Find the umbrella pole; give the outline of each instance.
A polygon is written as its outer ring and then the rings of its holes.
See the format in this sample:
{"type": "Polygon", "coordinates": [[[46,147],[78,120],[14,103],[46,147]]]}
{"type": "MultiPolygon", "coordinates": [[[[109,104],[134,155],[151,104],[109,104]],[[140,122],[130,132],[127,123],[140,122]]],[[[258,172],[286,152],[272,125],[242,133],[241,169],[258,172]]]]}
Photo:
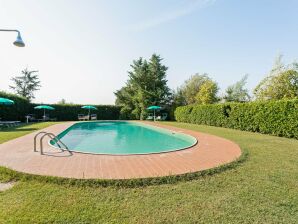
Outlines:
{"type": "Polygon", "coordinates": [[[90,107],[89,109],[88,116],[88,120],[90,120],[90,107]]]}
{"type": "Polygon", "coordinates": [[[155,120],[155,108],[154,110],[154,122],[155,120]]]}
{"type": "Polygon", "coordinates": [[[45,108],[44,110],[44,117],[43,118],[45,122],[45,108]]]}

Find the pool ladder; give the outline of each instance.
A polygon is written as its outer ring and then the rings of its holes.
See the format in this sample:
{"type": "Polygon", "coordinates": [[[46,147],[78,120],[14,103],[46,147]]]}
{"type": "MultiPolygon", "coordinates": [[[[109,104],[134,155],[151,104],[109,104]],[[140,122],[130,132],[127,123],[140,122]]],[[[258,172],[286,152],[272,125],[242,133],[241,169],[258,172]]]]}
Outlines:
{"type": "Polygon", "coordinates": [[[49,136],[51,140],[53,140],[58,146],[58,147],[64,151],[64,150],[68,150],[68,147],[55,135],[53,133],[42,131],[43,132],[39,132],[35,135],[34,140],[34,152],[37,152],[36,141],[37,141],[37,137],[41,134],[43,134],[41,138],[40,139],[40,154],[43,154],[43,139],[47,136],[49,136]],[[63,149],[61,146],[61,145],[64,147],[63,149]]]}

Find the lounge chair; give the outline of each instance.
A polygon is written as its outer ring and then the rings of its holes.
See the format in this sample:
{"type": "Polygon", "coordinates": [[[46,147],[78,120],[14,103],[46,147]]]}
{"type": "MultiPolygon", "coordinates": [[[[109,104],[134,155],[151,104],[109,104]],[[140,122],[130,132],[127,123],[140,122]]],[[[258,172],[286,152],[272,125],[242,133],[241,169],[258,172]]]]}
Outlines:
{"type": "Polygon", "coordinates": [[[18,121],[0,121],[0,125],[2,126],[11,127],[17,126],[22,122],[18,121]]]}
{"type": "Polygon", "coordinates": [[[97,114],[91,114],[90,116],[90,120],[97,120],[97,114]]]}
{"type": "Polygon", "coordinates": [[[38,121],[44,121],[42,122],[49,121],[55,121],[58,119],[56,118],[50,118],[48,114],[46,114],[46,115],[41,118],[43,119],[38,119],[38,121]]]}
{"type": "Polygon", "coordinates": [[[89,120],[89,116],[87,115],[82,114],[78,114],[78,120],[81,121],[89,120]]]}
{"type": "Polygon", "coordinates": [[[154,120],[154,118],[153,114],[149,113],[146,119],[147,120],[154,120]]]}
{"type": "Polygon", "coordinates": [[[29,114],[25,116],[27,123],[30,122],[34,122],[38,120],[36,119],[34,114],[29,114]]]}
{"type": "Polygon", "coordinates": [[[167,114],[165,113],[163,113],[162,116],[158,116],[157,115],[156,120],[162,121],[165,121],[167,118],[167,114]]]}

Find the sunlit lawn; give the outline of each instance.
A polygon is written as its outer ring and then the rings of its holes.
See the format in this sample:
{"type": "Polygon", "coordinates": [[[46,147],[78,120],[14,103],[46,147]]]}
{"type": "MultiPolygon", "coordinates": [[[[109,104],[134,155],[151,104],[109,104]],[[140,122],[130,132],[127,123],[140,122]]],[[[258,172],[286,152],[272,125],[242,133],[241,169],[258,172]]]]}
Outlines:
{"type": "MultiPolygon", "coordinates": [[[[153,186],[138,188],[96,187],[85,187],[62,185],[51,183],[39,182],[35,180],[18,182],[16,186],[5,192],[0,193],[0,223],[288,223],[297,223],[298,217],[298,140],[282,138],[222,128],[167,122],[166,124],[213,134],[227,138],[238,143],[240,147],[248,151],[249,155],[247,161],[237,167],[215,175],[202,178],[188,182],[181,182],[174,184],[153,186]]],[[[20,128],[16,131],[0,131],[0,143],[5,141],[50,124],[51,123],[41,123],[20,128]]],[[[2,176],[3,180],[8,177],[2,176]]]]}
{"type": "Polygon", "coordinates": [[[55,124],[55,122],[38,122],[40,123],[35,123],[27,125],[28,124],[19,125],[21,126],[7,128],[7,127],[0,128],[0,144],[6,141],[22,136],[37,130],[43,128],[47,127],[51,125],[55,124]]]}

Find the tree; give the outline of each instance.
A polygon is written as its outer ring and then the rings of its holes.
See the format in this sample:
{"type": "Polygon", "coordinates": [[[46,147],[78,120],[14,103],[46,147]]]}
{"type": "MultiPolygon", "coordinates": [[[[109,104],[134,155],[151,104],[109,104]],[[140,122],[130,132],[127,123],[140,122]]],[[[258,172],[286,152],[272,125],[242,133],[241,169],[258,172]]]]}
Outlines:
{"type": "Polygon", "coordinates": [[[177,88],[176,90],[172,90],[172,99],[171,101],[173,106],[176,107],[180,106],[187,105],[186,99],[185,98],[183,94],[183,92],[181,88],[177,88]]]}
{"type": "Polygon", "coordinates": [[[66,101],[63,97],[61,100],[56,103],[58,104],[62,104],[62,105],[66,104],[66,101]]]}
{"type": "Polygon", "coordinates": [[[292,99],[298,97],[298,72],[294,70],[287,70],[277,75],[268,77],[263,80],[257,87],[254,92],[258,100],[273,100],[288,99],[292,99]]]}
{"type": "Polygon", "coordinates": [[[13,81],[14,85],[9,87],[14,90],[16,94],[22,96],[26,98],[30,101],[35,98],[34,96],[34,92],[40,89],[38,88],[41,87],[38,75],[37,74],[33,75],[39,71],[30,71],[26,68],[25,70],[21,71],[22,75],[20,76],[13,77],[11,80],[13,81]]]}
{"type": "Polygon", "coordinates": [[[201,75],[197,73],[184,82],[184,84],[175,91],[173,91],[173,95],[172,99],[173,103],[174,106],[178,106],[197,103],[205,104],[212,103],[218,101],[217,93],[219,89],[217,83],[216,83],[211,79],[210,79],[206,73],[202,75],[201,75]]]}
{"type": "Polygon", "coordinates": [[[208,80],[210,80],[210,79],[207,74],[200,75],[199,73],[196,74],[192,76],[187,80],[184,83],[181,87],[181,92],[187,104],[191,104],[196,103],[197,100],[196,97],[202,85],[208,80]]]}
{"type": "Polygon", "coordinates": [[[219,89],[217,83],[211,80],[206,80],[202,85],[199,91],[196,96],[196,102],[200,104],[210,104],[214,103],[218,101],[217,94],[219,89]]]}
{"type": "Polygon", "coordinates": [[[271,100],[290,99],[298,97],[298,71],[297,64],[295,63],[285,66],[281,61],[282,57],[280,55],[276,61],[271,71],[268,76],[263,79],[257,86],[254,90],[255,95],[257,100],[271,100]]]}
{"type": "Polygon", "coordinates": [[[222,98],[227,102],[246,102],[250,100],[250,97],[248,93],[248,89],[244,88],[247,82],[248,75],[245,75],[241,80],[230,86],[226,89],[226,93],[224,97],[222,98]]]}
{"type": "Polygon", "coordinates": [[[161,64],[162,59],[159,55],[153,54],[149,61],[139,58],[138,60],[134,60],[131,66],[132,70],[128,72],[129,74],[129,78],[125,86],[119,90],[114,93],[116,96],[116,105],[121,105],[122,107],[121,113],[124,119],[126,117],[130,119],[143,119],[146,113],[147,113],[146,108],[151,105],[167,105],[170,99],[170,90],[167,85],[167,81],[166,76],[167,67],[161,64]]]}
{"type": "Polygon", "coordinates": [[[116,97],[115,105],[122,106],[120,114],[121,117],[119,118],[126,119],[137,119],[137,117],[134,113],[133,115],[132,112],[134,109],[135,108],[134,103],[134,92],[130,85],[122,87],[120,90],[118,90],[114,93],[116,97]]]}

